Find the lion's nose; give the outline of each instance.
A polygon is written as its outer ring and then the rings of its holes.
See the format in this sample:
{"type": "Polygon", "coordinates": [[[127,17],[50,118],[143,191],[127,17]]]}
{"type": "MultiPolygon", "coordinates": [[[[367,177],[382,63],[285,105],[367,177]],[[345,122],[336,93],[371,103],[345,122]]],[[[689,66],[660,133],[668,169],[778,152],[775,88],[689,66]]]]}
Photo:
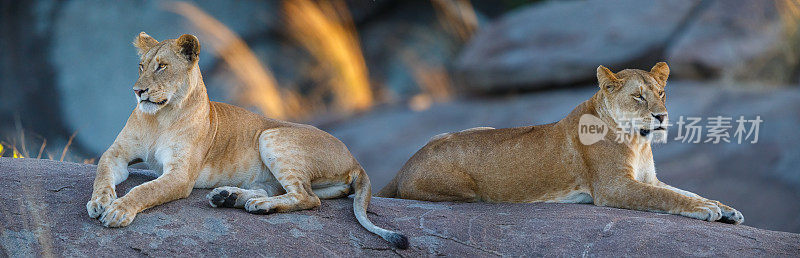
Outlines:
{"type": "Polygon", "coordinates": [[[657,119],[660,123],[663,122],[666,117],[666,114],[662,113],[658,114],[652,114],[653,117],[657,119]]]}
{"type": "Polygon", "coordinates": [[[141,94],[148,91],[150,89],[148,88],[146,89],[135,89],[133,90],[137,96],[141,97],[141,94]]]}

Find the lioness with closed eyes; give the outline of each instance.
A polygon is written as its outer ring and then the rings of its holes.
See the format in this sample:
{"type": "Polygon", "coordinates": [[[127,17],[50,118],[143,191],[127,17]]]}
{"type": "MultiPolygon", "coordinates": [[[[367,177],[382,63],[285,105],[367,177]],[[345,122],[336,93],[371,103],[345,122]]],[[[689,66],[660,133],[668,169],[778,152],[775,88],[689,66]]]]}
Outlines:
{"type": "Polygon", "coordinates": [[[365,212],[370,200],[370,182],[364,170],[342,142],[329,134],[312,126],[270,119],[231,105],[209,101],[198,64],[199,42],[195,36],[187,35],[159,42],[142,31],[133,42],[140,56],[139,76],[133,88],[138,104],[114,142],[99,160],[92,196],[86,206],[89,217],[98,218],[106,227],[121,227],[129,225],[138,213],[150,207],[189,196],[193,188],[216,188],[207,195],[211,206],[242,208],[251,213],[262,214],[310,209],[320,205],[320,199],[345,197],[354,191],[354,210],[356,218],[367,230],[380,236],[399,248],[407,248],[409,242],[405,236],[376,226],[369,221],[365,212]],[[119,199],[114,187],[128,177],[127,165],[133,160],[141,160],[160,175],[158,178],[135,187],[119,199]]]}
{"type": "Polygon", "coordinates": [[[653,137],[665,137],[667,118],[665,87],[669,71],[667,64],[660,62],[649,71],[627,69],[615,74],[601,65],[596,71],[600,90],[588,100],[579,105],[565,118],[553,124],[502,129],[478,128],[436,136],[408,160],[390,184],[379,192],[377,196],[434,201],[495,202],[537,202],[592,203],[596,205],[675,214],[702,220],[740,224],[744,218],[740,212],[723,204],[668,185],[658,180],[656,176],[651,145],[653,137]],[[631,124],[638,127],[624,131],[628,140],[618,141],[614,130],[606,130],[603,140],[586,145],[580,141],[579,130],[580,117],[588,114],[598,118],[610,128],[622,128],[631,124]]]}

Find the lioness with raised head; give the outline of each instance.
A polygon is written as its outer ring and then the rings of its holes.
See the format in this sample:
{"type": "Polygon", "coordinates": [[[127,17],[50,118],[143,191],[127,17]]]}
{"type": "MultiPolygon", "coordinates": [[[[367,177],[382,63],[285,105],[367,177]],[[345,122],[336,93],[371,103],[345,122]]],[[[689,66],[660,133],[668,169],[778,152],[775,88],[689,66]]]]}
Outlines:
{"type": "Polygon", "coordinates": [[[502,129],[478,128],[436,136],[410,158],[390,184],[379,192],[378,196],[434,201],[493,202],[537,202],[592,203],[596,205],[677,214],[697,219],[738,224],[744,220],[741,213],[723,204],[665,184],[656,178],[651,145],[653,137],[666,137],[664,128],[667,123],[666,95],[664,91],[669,71],[667,64],[660,62],[649,71],[627,69],[615,74],[603,66],[598,67],[597,74],[600,89],[588,100],[579,105],[565,118],[553,124],[502,129]],[[639,126],[622,132],[627,140],[618,142],[616,130],[606,130],[598,142],[583,144],[579,137],[579,124],[583,115],[592,115],[610,128],[624,128],[626,124],[639,126]]]}
{"type": "Polygon", "coordinates": [[[193,188],[216,188],[207,195],[211,206],[243,208],[250,213],[262,214],[310,209],[320,205],[320,199],[344,197],[354,191],[354,213],[361,225],[399,248],[407,248],[409,240],[403,235],[377,227],[368,220],[366,210],[370,200],[370,182],[364,170],[342,142],[329,134],[312,126],[269,119],[237,107],[209,100],[198,64],[199,42],[194,35],[183,35],[179,38],[159,42],[142,31],[133,42],[140,56],[139,76],[133,88],[138,104],[114,142],[100,159],[91,198],[87,205],[89,217],[98,218],[106,227],[120,227],[129,225],[140,211],[160,204],[189,196],[193,188]],[[114,187],[128,177],[127,165],[134,160],[140,160],[161,175],[157,178],[133,188],[124,197],[118,198],[114,187]]]}

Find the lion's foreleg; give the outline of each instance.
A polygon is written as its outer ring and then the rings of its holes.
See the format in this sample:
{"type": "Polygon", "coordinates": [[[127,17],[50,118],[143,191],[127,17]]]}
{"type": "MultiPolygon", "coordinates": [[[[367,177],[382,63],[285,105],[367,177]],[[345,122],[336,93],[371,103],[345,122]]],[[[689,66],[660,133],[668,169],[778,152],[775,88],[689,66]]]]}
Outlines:
{"type": "Polygon", "coordinates": [[[596,205],[606,206],[637,210],[669,213],[709,221],[714,221],[719,220],[722,216],[722,212],[719,206],[715,202],[700,198],[690,197],[666,188],[640,182],[628,177],[619,177],[617,178],[607,178],[600,182],[595,182],[593,197],[596,205]]]}
{"type": "Polygon", "coordinates": [[[691,197],[700,198],[704,198],[692,192],[680,189],[666,184],[660,181],[659,180],[656,184],[657,186],[665,188],[680,194],[691,197]]]}
{"type": "Polygon", "coordinates": [[[94,182],[92,195],[87,204],[87,212],[91,218],[96,218],[102,214],[105,210],[117,197],[115,189],[115,185],[120,183],[127,179],[128,175],[127,164],[132,158],[131,153],[123,146],[116,142],[102,155],[98,164],[96,176],[94,182]]]}
{"type": "Polygon", "coordinates": [[[145,209],[171,201],[187,197],[191,192],[194,185],[194,181],[190,172],[192,169],[188,162],[173,162],[165,166],[164,173],[159,178],[142,184],[133,188],[124,196],[113,201],[100,218],[104,225],[110,227],[117,227],[126,226],[132,222],[137,213],[145,209]]]}
{"type": "MultiPolygon", "coordinates": [[[[718,201],[710,200],[712,202],[716,203],[722,212],[722,217],[719,221],[727,223],[736,224],[742,223],[744,219],[742,214],[738,211],[729,206],[725,205],[718,201]]],[[[656,184],[657,186],[668,189],[677,193],[690,197],[698,198],[708,200],[708,199],[700,196],[692,192],[677,188],[664,183],[659,180],[656,184]]]]}

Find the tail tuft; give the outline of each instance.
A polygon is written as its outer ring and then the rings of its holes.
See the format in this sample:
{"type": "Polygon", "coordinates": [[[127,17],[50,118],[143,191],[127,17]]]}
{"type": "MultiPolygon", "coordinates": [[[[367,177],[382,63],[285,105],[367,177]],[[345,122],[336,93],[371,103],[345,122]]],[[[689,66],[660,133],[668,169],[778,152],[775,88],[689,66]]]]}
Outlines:
{"type": "Polygon", "coordinates": [[[399,249],[407,249],[409,245],[409,242],[407,237],[401,234],[392,232],[394,233],[387,234],[386,238],[384,239],[389,242],[395,247],[399,249]]]}

